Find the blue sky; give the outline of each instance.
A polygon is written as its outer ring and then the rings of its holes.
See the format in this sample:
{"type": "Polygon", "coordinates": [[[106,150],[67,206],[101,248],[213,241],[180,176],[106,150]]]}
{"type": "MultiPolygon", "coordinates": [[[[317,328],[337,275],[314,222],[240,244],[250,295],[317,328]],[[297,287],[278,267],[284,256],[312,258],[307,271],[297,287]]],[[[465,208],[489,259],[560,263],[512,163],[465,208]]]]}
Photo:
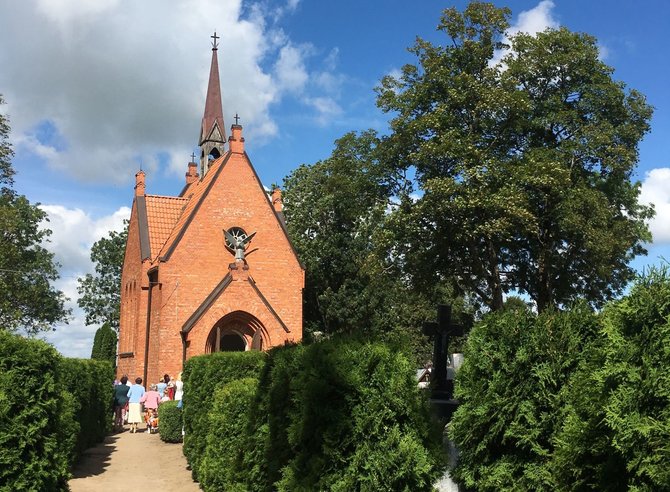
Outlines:
{"type": "MultiPolygon", "coordinates": [[[[221,37],[219,54],[224,112],[227,126],[239,112],[249,154],[264,184],[278,183],[299,164],[315,162],[331,154],[333,141],[348,131],[372,128],[385,132],[388,118],[376,108],[373,89],[383,75],[392,74],[415,59],[407,50],[418,35],[439,44],[446,41],[435,29],[442,9],[453,5],[464,9],[466,2],[376,0],[327,2],[312,0],[251,1],[233,0],[178,0],[167,5],[159,0],[135,2],[128,0],[27,0],[0,3],[0,91],[7,103],[0,111],[9,116],[13,131],[17,191],[42,204],[49,215],[53,236],[49,247],[63,266],[58,286],[73,300],[74,320],[46,336],[64,355],[88,357],[96,326],[84,326],[82,313],[76,307],[76,278],[93,269],[88,258],[91,245],[129,215],[135,174],[140,164],[147,173],[147,193],[176,195],[182,188],[189,155],[196,149],[211,54],[209,37],[215,29],[221,37]]],[[[531,32],[561,25],[596,36],[603,60],[616,69],[613,77],[644,93],[655,108],[651,132],[641,144],[637,178],[643,183],[643,199],[655,203],[658,216],[651,225],[655,238],[648,257],[634,260],[637,269],[670,257],[670,167],[667,138],[670,133],[670,93],[667,89],[670,57],[666,48],[670,25],[670,2],[655,0],[642,2],[595,0],[517,1],[494,3],[512,8],[512,29],[531,32]]]]}

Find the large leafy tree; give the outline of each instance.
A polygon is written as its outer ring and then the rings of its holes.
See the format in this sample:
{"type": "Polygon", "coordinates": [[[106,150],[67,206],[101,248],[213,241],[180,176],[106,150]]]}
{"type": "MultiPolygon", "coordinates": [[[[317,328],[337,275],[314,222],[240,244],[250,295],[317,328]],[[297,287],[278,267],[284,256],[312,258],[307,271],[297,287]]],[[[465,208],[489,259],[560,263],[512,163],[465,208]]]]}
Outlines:
{"type": "Polygon", "coordinates": [[[78,305],[86,312],[86,324],[107,323],[115,330],[119,328],[121,276],[128,230],[128,222],[121,232],[110,231],[107,237],[100,238],[93,246],[91,250],[91,259],[95,264],[95,274],[87,274],[83,277],[78,279],[79,284],[77,290],[79,294],[78,305]]]}
{"type": "Polygon", "coordinates": [[[512,36],[508,47],[502,41],[508,25],[509,10],[474,1],[462,12],[447,8],[438,27],[449,41],[442,47],[419,39],[411,51],[418,57],[418,64],[405,66],[400,78],[384,77],[378,90],[378,106],[394,115],[391,134],[384,144],[400,168],[414,170],[423,196],[400,207],[393,220],[402,249],[411,244],[418,275],[454,275],[462,289],[491,309],[501,310],[505,293],[514,290],[530,295],[540,311],[583,297],[596,305],[619,293],[634,274],[628,263],[636,255],[645,253],[643,243],[651,238],[645,223],[653,210],[638,203],[639,184],[631,180],[638,158],[638,143],[648,130],[651,110],[642,95],[612,78],[613,70],[600,60],[595,38],[561,29],[549,29],[536,35],[520,33],[512,36]],[[498,63],[495,57],[507,52],[498,63]]]}
{"type": "Polygon", "coordinates": [[[284,180],[284,211],[290,236],[306,268],[304,316],[306,333],[315,331],[361,333],[400,342],[422,362],[429,359],[430,348],[419,330],[425,320],[435,317],[435,304],[439,302],[455,302],[455,312],[460,313],[464,308],[462,299],[455,299],[454,290],[448,280],[418,285],[412,284],[397,265],[396,259],[386,256],[384,249],[379,247],[393,231],[386,227],[390,212],[397,204],[398,196],[407,192],[407,179],[402,170],[398,172],[386,165],[375,132],[369,130],[358,134],[349,133],[337,140],[331,156],[312,165],[301,165],[284,180]]]}
{"type": "MultiPolygon", "coordinates": [[[[42,246],[48,239],[51,231],[43,227],[43,223],[48,220],[45,212],[36,205],[31,204],[25,196],[18,195],[13,188],[13,179],[14,171],[11,165],[13,153],[8,137],[10,129],[6,117],[0,114],[0,329],[12,331],[22,330],[29,334],[51,329],[55,323],[68,321],[69,311],[64,305],[66,298],[62,292],[54,288],[51,283],[59,278],[58,265],[54,260],[54,255],[42,246]]],[[[0,96],[0,104],[4,103],[0,96]]]]}
{"type": "Polygon", "coordinates": [[[379,297],[369,288],[370,278],[365,269],[371,250],[371,239],[373,232],[383,220],[388,201],[388,193],[377,171],[378,162],[374,154],[378,139],[373,131],[357,135],[351,132],[338,140],[331,157],[312,165],[301,165],[284,180],[284,210],[290,235],[306,268],[305,309],[305,323],[308,330],[343,331],[355,326],[367,325],[379,297]]]}

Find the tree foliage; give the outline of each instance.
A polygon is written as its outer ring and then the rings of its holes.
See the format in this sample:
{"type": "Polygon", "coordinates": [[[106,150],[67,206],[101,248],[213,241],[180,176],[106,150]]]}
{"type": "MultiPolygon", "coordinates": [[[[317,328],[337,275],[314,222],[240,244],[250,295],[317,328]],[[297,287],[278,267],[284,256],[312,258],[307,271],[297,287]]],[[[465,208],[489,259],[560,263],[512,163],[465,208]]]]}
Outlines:
{"type": "Polygon", "coordinates": [[[301,165],[284,180],[284,211],[290,236],[306,268],[305,306],[304,313],[306,332],[321,331],[328,333],[366,331],[368,335],[379,335],[413,345],[412,349],[422,362],[427,359],[426,339],[417,331],[424,320],[434,315],[435,304],[439,302],[454,302],[459,312],[465,309],[462,300],[456,299],[453,287],[449,282],[441,279],[431,283],[410,283],[393,258],[388,257],[380,246],[392,232],[387,223],[392,209],[396,206],[397,194],[406,192],[407,179],[403,172],[389,168],[379,146],[379,139],[374,131],[369,130],[359,134],[349,133],[337,141],[331,156],[312,165],[301,165]]]}
{"type": "Polygon", "coordinates": [[[501,51],[510,11],[488,3],[472,2],[462,13],[453,8],[445,10],[438,28],[449,40],[443,47],[419,38],[412,50],[419,63],[405,66],[400,77],[385,76],[378,90],[378,106],[396,115],[391,121],[392,133],[384,142],[387,154],[403,169],[414,169],[422,197],[404,202],[391,222],[399,232],[389,255],[412,244],[413,262],[420,267],[411,275],[455,275],[462,290],[475,295],[487,308],[501,310],[505,293],[514,290],[530,295],[541,311],[582,297],[597,305],[619,293],[634,274],[628,263],[635,255],[645,253],[642,243],[651,237],[644,222],[653,210],[638,203],[639,183],[630,181],[638,159],[638,143],[648,130],[651,110],[641,94],[612,79],[613,70],[599,59],[596,40],[589,35],[573,33],[564,28],[549,29],[535,35],[521,33],[511,36],[509,51],[501,51]],[[501,63],[494,58],[503,53],[501,63]]]}
{"type": "MultiPolygon", "coordinates": [[[[13,153],[8,140],[9,125],[5,116],[0,114],[0,314],[0,329],[12,331],[23,330],[30,334],[51,329],[55,323],[67,321],[70,312],[64,305],[66,298],[62,292],[52,287],[51,283],[59,278],[58,265],[54,260],[54,255],[42,245],[48,241],[51,231],[42,226],[48,220],[45,212],[36,205],[31,204],[25,196],[19,195],[12,189],[14,171],[11,165],[13,153]]],[[[0,104],[4,103],[0,97],[0,104]]]]}
{"type": "Polygon", "coordinates": [[[372,249],[371,240],[373,232],[384,219],[384,213],[388,203],[388,192],[378,173],[378,162],[374,154],[378,140],[375,132],[369,131],[359,135],[349,133],[337,141],[331,157],[310,166],[301,165],[284,180],[284,210],[290,235],[306,268],[305,309],[305,323],[309,332],[315,327],[328,332],[335,332],[361,324],[372,316],[378,301],[377,293],[369,288],[371,278],[365,267],[372,249]]]}
{"type": "Polygon", "coordinates": [[[122,232],[110,231],[107,237],[100,238],[93,246],[91,250],[91,261],[95,263],[95,274],[86,274],[84,278],[79,278],[77,290],[79,294],[78,305],[86,312],[86,324],[103,323],[108,323],[113,329],[118,331],[119,325],[121,289],[121,277],[128,231],[128,222],[126,221],[122,232]]]}

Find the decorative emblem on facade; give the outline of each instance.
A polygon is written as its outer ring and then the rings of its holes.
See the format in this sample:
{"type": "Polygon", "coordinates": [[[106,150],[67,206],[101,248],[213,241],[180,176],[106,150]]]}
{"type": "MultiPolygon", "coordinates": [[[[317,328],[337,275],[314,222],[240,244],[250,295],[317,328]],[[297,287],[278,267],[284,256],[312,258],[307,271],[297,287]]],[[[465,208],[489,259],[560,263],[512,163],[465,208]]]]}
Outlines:
{"type": "Polygon", "coordinates": [[[235,260],[245,260],[245,251],[256,232],[249,235],[240,227],[232,227],[227,230],[224,229],[225,241],[227,247],[235,253],[235,260]]]}

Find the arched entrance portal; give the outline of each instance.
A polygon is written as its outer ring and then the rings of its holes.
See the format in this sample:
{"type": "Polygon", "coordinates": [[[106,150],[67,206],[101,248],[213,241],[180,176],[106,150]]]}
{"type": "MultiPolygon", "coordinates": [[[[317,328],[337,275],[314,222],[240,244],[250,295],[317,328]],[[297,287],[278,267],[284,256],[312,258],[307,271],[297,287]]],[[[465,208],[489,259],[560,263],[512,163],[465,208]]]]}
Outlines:
{"type": "Polygon", "coordinates": [[[249,313],[242,311],[236,311],[221,318],[213,327],[207,339],[205,350],[208,353],[223,351],[233,351],[262,350],[267,343],[267,335],[261,322],[249,313]]]}

